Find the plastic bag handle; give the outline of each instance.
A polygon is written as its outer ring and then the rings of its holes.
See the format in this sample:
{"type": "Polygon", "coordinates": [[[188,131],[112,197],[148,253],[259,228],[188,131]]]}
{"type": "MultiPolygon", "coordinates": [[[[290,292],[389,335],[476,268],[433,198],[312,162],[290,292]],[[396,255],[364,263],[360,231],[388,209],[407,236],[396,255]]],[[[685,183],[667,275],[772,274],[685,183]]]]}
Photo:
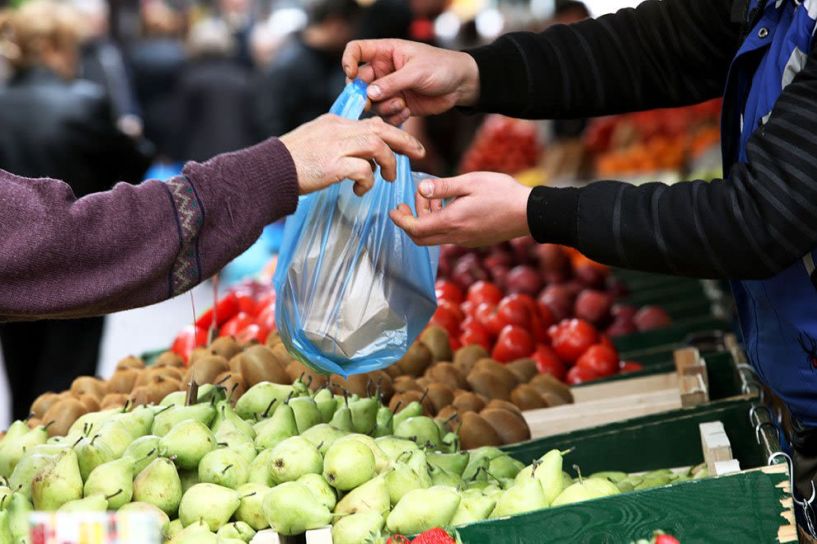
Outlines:
{"type": "Polygon", "coordinates": [[[361,80],[357,79],[348,84],[332,105],[330,112],[331,113],[347,119],[355,120],[359,119],[365,109],[367,98],[366,90],[368,85],[361,80]]]}

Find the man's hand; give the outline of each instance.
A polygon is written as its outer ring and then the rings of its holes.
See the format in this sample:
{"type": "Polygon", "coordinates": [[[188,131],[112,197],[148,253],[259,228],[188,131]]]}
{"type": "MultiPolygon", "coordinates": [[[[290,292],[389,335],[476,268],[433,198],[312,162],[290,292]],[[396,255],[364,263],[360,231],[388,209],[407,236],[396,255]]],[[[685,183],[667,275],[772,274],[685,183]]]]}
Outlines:
{"type": "Polygon", "coordinates": [[[368,97],[372,100],[376,112],[392,124],[398,125],[407,120],[410,115],[423,116],[441,113],[456,106],[471,106],[477,103],[479,95],[479,75],[476,61],[466,53],[446,50],[419,43],[393,39],[352,41],[346,47],[342,60],[343,69],[349,79],[359,78],[369,84],[368,97]]]}
{"type": "Polygon", "coordinates": [[[394,152],[406,155],[414,159],[422,158],[425,153],[423,146],[408,133],[386,123],[381,118],[372,118],[362,121],[352,121],[333,115],[327,114],[301,126],[280,138],[291,154],[296,167],[300,194],[308,194],[348,178],[355,181],[354,192],[361,197],[374,185],[374,162],[381,167],[381,175],[392,182],[396,177],[396,160],[394,152]]]}
{"type": "Polygon", "coordinates": [[[408,205],[402,204],[390,213],[391,219],[419,245],[436,245],[452,243],[469,247],[480,247],[530,234],[527,222],[527,203],[531,188],[523,186],[507,175],[488,172],[476,172],[448,179],[426,180],[420,183],[416,199],[417,218],[412,214],[408,205]],[[456,199],[443,207],[442,199],[456,199]]]}

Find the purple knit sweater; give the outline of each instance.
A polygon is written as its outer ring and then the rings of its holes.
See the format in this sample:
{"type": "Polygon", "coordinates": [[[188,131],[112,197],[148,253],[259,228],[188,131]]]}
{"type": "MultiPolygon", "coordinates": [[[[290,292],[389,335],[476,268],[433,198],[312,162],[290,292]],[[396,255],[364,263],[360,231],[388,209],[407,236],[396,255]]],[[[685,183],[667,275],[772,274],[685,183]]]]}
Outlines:
{"type": "Polygon", "coordinates": [[[189,163],[181,176],[168,182],[148,181],[139,185],[117,184],[112,190],[76,199],[68,185],[58,180],[23,178],[0,170],[0,320],[90,316],[151,304],[180,294],[209,277],[250,246],[259,237],[264,226],[296,210],[298,198],[297,174],[289,152],[278,139],[271,139],[250,148],[218,156],[203,164],[189,163]]]}

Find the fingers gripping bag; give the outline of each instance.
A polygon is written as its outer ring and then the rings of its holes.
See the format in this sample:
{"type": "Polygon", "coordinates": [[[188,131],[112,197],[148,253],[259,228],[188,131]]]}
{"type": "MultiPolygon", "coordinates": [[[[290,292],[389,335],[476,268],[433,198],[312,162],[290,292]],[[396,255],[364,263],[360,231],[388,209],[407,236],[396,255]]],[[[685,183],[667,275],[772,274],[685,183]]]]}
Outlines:
{"type": "MultiPolygon", "coordinates": [[[[388,183],[376,171],[374,187],[361,198],[353,193],[353,181],[347,180],[302,198],[295,214],[287,219],[274,281],[277,294],[276,321],[282,339],[291,354],[316,371],[347,376],[385,368],[400,359],[437,309],[434,286],[439,250],[418,246],[389,219],[388,212],[402,203],[414,204],[415,184],[408,157],[397,155],[397,180],[388,183]]],[[[359,119],[366,103],[366,84],[356,81],[347,86],[329,111],[349,119],[359,119]]]]}

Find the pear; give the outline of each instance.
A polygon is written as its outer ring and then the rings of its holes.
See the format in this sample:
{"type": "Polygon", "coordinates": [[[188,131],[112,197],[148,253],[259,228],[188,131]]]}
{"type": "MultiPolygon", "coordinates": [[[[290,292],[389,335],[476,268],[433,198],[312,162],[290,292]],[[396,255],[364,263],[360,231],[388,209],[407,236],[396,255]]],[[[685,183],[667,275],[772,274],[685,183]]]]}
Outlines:
{"type": "Polygon", "coordinates": [[[358,544],[366,542],[370,542],[372,538],[378,536],[384,525],[384,519],[381,513],[372,510],[364,511],[344,517],[336,521],[332,529],[332,544],[358,544]]]}
{"type": "Polygon", "coordinates": [[[396,429],[401,423],[410,418],[415,417],[422,416],[424,411],[421,403],[415,400],[411,402],[401,410],[395,413],[393,417],[393,428],[396,429]]]}
{"type": "Polygon", "coordinates": [[[270,486],[274,485],[271,472],[271,463],[274,452],[272,448],[261,451],[255,459],[249,464],[248,482],[262,484],[266,486],[270,486]]]}
{"type": "Polygon", "coordinates": [[[396,462],[406,451],[417,451],[419,448],[416,443],[410,440],[399,438],[392,436],[383,436],[375,439],[375,443],[391,462],[396,462]]]}
{"type": "Polygon", "coordinates": [[[461,499],[457,509],[450,523],[453,526],[459,526],[487,519],[496,506],[496,501],[493,497],[485,496],[480,490],[466,490],[461,493],[461,499]]]}
{"type": "MultiPolygon", "coordinates": [[[[184,406],[186,401],[187,395],[187,391],[176,391],[165,396],[158,406],[163,407],[170,405],[184,406]]],[[[216,387],[212,384],[199,384],[196,403],[203,403],[211,398],[216,391],[216,387]]]]}
{"type": "Polygon", "coordinates": [[[375,459],[371,449],[364,443],[357,440],[350,440],[342,439],[337,441],[327,450],[324,460],[323,477],[335,488],[342,491],[351,490],[374,477],[376,473],[375,459]]]}
{"type": "Polygon", "coordinates": [[[96,412],[88,412],[79,417],[75,421],[70,427],[67,436],[73,437],[74,442],[80,436],[93,436],[97,434],[100,429],[102,424],[106,422],[116,414],[120,412],[120,409],[109,409],[96,412]]]}
{"type": "Polygon", "coordinates": [[[162,535],[165,541],[170,541],[184,529],[184,527],[179,519],[174,519],[164,526],[162,533],[162,535]]]}
{"type": "Polygon", "coordinates": [[[459,435],[455,432],[452,431],[445,434],[442,438],[442,443],[441,450],[446,453],[457,453],[460,449],[460,440],[459,435]]]}
{"type": "Polygon", "coordinates": [[[334,511],[335,515],[346,515],[369,510],[373,510],[385,515],[388,513],[391,505],[388,489],[385,481],[385,477],[381,475],[374,478],[354,489],[344,496],[337,504],[334,511]]]}
{"type": "Polygon", "coordinates": [[[245,542],[250,542],[255,535],[256,531],[245,522],[236,521],[223,526],[218,530],[217,535],[220,539],[236,539],[245,542]]]}
{"type": "Polygon", "coordinates": [[[393,413],[387,406],[379,406],[376,416],[376,424],[373,433],[374,437],[385,437],[393,434],[393,413]]]}
{"type": "Polygon", "coordinates": [[[333,427],[341,431],[348,432],[353,432],[353,427],[352,416],[348,401],[348,399],[344,399],[334,413],[329,423],[333,427]]]}
{"type": "Polygon", "coordinates": [[[6,501],[6,510],[8,513],[8,518],[9,530],[14,544],[26,544],[30,542],[30,533],[29,518],[33,508],[32,504],[25,496],[20,493],[13,493],[10,500],[6,501]]]}
{"type": "Polygon", "coordinates": [[[352,433],[341,438],[336,442],[342,442],[352,440],[364,443],[369,447],[375,459],[376,471],[378,474],[382,473],[390,467],[391,462],[387,456],[382,452],[373,438],[367,435],[352,433]]]}
{"type": "Polygon", "coordinates": [[[270,527],[282,535],[293,535],[329,525],[333,516],[326,506],[317,501],[307,486],[298,482],[285,482],[267,492],[263,501],[263,509],[270,527]]]}
{"type": "Polygon", "coordinates": [[[239,487],[237,491],[240,497],[240,503],[238,508],[235,513],[235,519],[240,522],[244,522],[257,532],[270,526],[263,511],[263,500],[270,488],[266,485],[255,483],[248,483],[239,487]]]}
{"type": "Polygon", "coordinates": [[[240,494],[235,490],[209,483],[201,483],[193,486],[185,492],[179,505],[179,518],[182,522],[186,526],[198,520],[202,520],[207,524],[211,531],[215,531],[227,523],[240,505],[240,494]]]}
{"type": "Polygon", "coordinates": [[[195,484],[199,483],[198,478],[198,474],[197,470],[178,470],[178,473],[180,480],[182,488],[182,494],[195,484]]]}
{"type": "Polygon", "coordinates": [[[32,483],[32,499],[37,510],[54,511],[67,502],[82,498],[83,484],[76,455],[73,450],[66,450],[57,457],[54,462],[45,466],[35,477],[32,483]]]}
{"type": "Polygon", "coordinates": [[[408,452],[406,461],[398,460],[394,465],[392,469],[385,474],[385,480],[388,490],[391,504],[394,505],[407,493],[415,489],[422,489],[430,487],[432,483],[431,477],[427,469],[426,454],[419,450],[408,452]]]}
{"type": "Polygon", "coordinates": [[[83,480],[87,478],[93,469],[100,465],[108,462],[117,458],[109,446],[100,439],[100,435],[97,435],[92,438],[81,438],[73,448],[78,460],[81,475],[83,480]]]}
{"type": "Polygon", "coordinates": [[[461,477],[468,464],[470,457],[469,452],[447,453],[432,452],[427,454],[428,463],[432,465],[457,475],[461,477]]]}
{"type": "Polygon", "coordinates": [[[92,494],[84,498],[70,501],[64,504],[58,508],[58,512],[105,512],[108,507],[108,503],[104,495],[100,494],[92,494]]]}
{"type": "Polygon", "coordinates": [[[429,445],[435,449],[440,447],[442,443],[440,431],[433,419],[425,416],[418,416],[409,418],[396,425],[394,429],[394,435],[398,437],[411,439],[421,446],[429,445]]]}
{"type": "Polygon", "coordinates": [[[258,449],[264,449],[271,448],[280,442],[288,438],[298,435],[298,430],[293,408],[287,404],[283,404],[273,413],[271,417],[256,424],[255,429],[256,435],[255,444],[258,449]]]}
{"type": "Polygon", "coordinates": [[[598,472],[590,475],[589,478],[599,478],[606,479],[610,481],[615,484],[627,478],[628,476],[625,472],[606,471],[603,472],[598,472]]]}
{"type": "Polygon", "coordinates": [[[563,489],[566,488],[574,483],[574,481],[572,477],[567,472],[563,471],[563,489]]]}
{"type": "Polygon", "coordinates": [[[201,460],[198,466],[198,473],[199,481],[205,483],[211,483],[234,489],[247,482],[249,471],[249,464],[241,454],[233,450],[225,448],[218,448],[206,454],[201,460]]]}
{"type": "Polygon", "coordinates": [[[160,439],[159,450],[161,455],[174,458],[176,465],[181,468],[191,470],[197,468],[200,461],[206,454],[214,449],[216,443],[214,435],[207,426],[199,420],[188,419],[179,422],[160,439]]]}
{"type": "Polygon", "coordinates": [[[123,454],[122,458],[129,459],[133,465],[133,473],[137,474],[142,471],[145,467],[158,457],[160,437],[153,435],[145,435],[134,440],[128,447],[123,454]]]}
{"type": "Polygon", "coordinates": [[[197,521],[185,527],[177,533],[170,543],[175,544],[221,544],[216,534],[210,530],[209,526],[204,521],[197,521]]]}
{"type": "Polygon", "coordinates": [[[216,437],[219,446],[227,448],[234,451],[239,454],[248,466],[254,460],[257,455],[257,451],[253,439],[239,432],[226,432],[216,437]]]}
{"type": "Polygon", "coordinates": [[[301,434],[301,437],[309,441],[318,448],[322,455],[325,455],[326,451],[335,441],[345,436],[346,432],[340,431],[325,423],[321,423],[312,427],[301,434]]]}
{"type": "Polygon", "coordinates": [[[6,544],[10,544],[13,542],[13,538],[11,534],[9,523],[9,517],[10,517],[8,512],[0,508],[0,543],[6,544]]]}
{"type": "Polygon", "coordinates": [[[326,506],[330,511],[334,509],[337,503],[337,495],[334,489],[329,484],[321,474],[305,474],[296,481],[307,486],[319,502],[326,506]]]}
{"type": "Polygon", "coordinates": [[[110,420],[103,423],[94,437],[94,440],[101,446],[107,446],[111,451],[113,456],[110,460],[120,458],[134,439],[132,432],[125,425],[122,421],[114,420],[110,420]]]}
{"type": "Polygon", "coordinates": [[[255,439],[255,432],[252,425],[240,417],[231,406],[230,402],[225,400],[219,402],[216,406],[216,415],[211,427],[217,439],[221,441],[222,436],[228,433],[238,432],[246,436],[251,439],[255,439]]]}
{"type": "Polygon", "coordinates": [[[546,508],[549,504],[545,493],[539,480],[534,475],[515,483],[510,489],[504,490],[497,500],[495,508],[490,517],[502,517],[509,516],[546,508]]]}
{"type": "Polygon", "coordinates": [[[456,491],[448,487],[440,486],[433,486],[426,489],[416,489],[405,494],[395,506],[387,518],[387,526],[389,531],[403,534],[412,534],[419,533],[434,527],[443,527],[449,525],[460,503],[460,496],[456,491]]]}
{"type": "Polygon", "coordinates": [[[320,412],[315,401],[310,397],[297,397],[290,400],[288,404],[292,408],[296,422],[297,428],[299,434],[316,425],[322,422],[320,412]]]}
{"type": "Polygon", "coordinates": [[[154,418],[154,411],[147,406],[141,405],[133,408],[132,410],[114,415],[111,419],[122,423],[129,431],[134,439],[149,434],[151,430],[154,418]]]}
{"type": "Polygon", "coordinates": [[[151,434],[162,437],[180,422],[191,419],[195,420],[201,423],[205,426],[209,426],[215,416],[215,408],[208,403],[203,404],[195,404],[188,406],[179,406],[171,405],[156,414],[151,429],[151,434]]]}
{"type": "Polygon", "coordinates": [[[563,453],[555,449],[549,451],[541,457],[538,465],[534,472],[535,476],[540,482],[548,504],[551,504],[557,496],[561,494],[564,489],[563,464],[563,453]]]}
{"type": "Polygon", "coordinates": [[[13,442],[27,433],[31,430],[26,421],[22,420],[15,420],[9,427],[1,440],[0,438],[0,447],[4,444],[13,442]]]}
{"type": "Polygon", "coordinates": [[[312,443],[299,436],[295,436],[285,440],[274,447],[271,462],[270,470],[273,482],[280,483],[296,480],[305,474],[320,474],[323,468],[323,460],[320,453],[312,443]]]}
{"type": "Polygon", "coordinates": [[[620,494],[620,491],[617,486],[608,480],[604,479],[590,477],[581,480],[584,485],[594,493],[600,494],[603,496],[608,496],[620,494]]]}
{"type": "Polygon", "coordinates": [[[271,414],[270,406],[272,403],[272,408],[277,410],[290,396],[294,391],[292,386],[277,384],[269,382],[259,382],[246,391],[236,403],[235,408],[237,415],[246,420],[258,418],[263,414],[271,414]]]}
{"type": "Polygon", "coordinates": [[[27,499],[31,499],[31,485],[36,475],[45,467],[55,462],[57,455],[45,455],[32,453],[24,456],[17,464],[8,480],[8,483],[11,489],[19,490],[27,499]]]}
{"type": "Polygon", "coordinates": [[[381,404],[374,398],[362,398],[348,404],[351,414],[353,431],[357,433],[366,434],[372,434],[376,428],[378,410],[381,404]]]}
{"type": "Polygon", "coordinates": [[[151,504],[143,502],[136,501],[125,504],[116,511],[120,513],[136,512],[145,513],[153,516],[157,519],[157,524],[160,528],[164,529],[170,522],[168,515],[160,509],[151,504]]]}
{"type": "Polygon", "coordinates": [[[587,478],[583,479],[580,478],[580,481],[573,484],[560,493],[552,503],[554,507],[603,497],[619,493],[620,492],[617,487],[606,479],[587,478]]]}
{"type": "MultiPolygon", "coordinates": [[[[507,455],[504,455],[490,460],[488,468],[488,472],[492,477],[500,479],[515,478],[520,471],[525,468],[525,465],[519,461],[507,455]]],[[[541,465],[537,471],[542,469],[541,465]]]]}
{"type": "Polygon", "coordinates": [[[116,510],[133,499],[133,477],[134,465],[127,456],[98,466],[93,470],[85,481],[84,496],[99,494],[110,497],[107,501],[107,505],[111,510],[116,510]]]}
{"type": "Polygon", "coordinates": [[[0,511],[3,511],[13,492],[9,487],[0,484],[0,511]]]}
{"type": "MultiPolygon", "coordinates": [[[[31,448],[27,448],[24,457],[33,454],[41,454],[49,456],[55,456],[64,451],[71,448],[73,444],[71,443],[59,442],[61,443],[53,442],[47,442],[44,444],[37,445],[31,448]]],[[[59,438],[65,438],[64,436],[59,438]]]]}
{"type": "Polygon", "coordinates": [[[137,501],[154,505],[169,516],[174,516],[178,509],[182,495],[182,484],[176,468],[173,462],[165,458],[157,458],[138,474],[133,483],[133,498],[137,501]]]}
{"type": "Polygon", "coordinates": [[[444,469],[429,464],[429,471],[433,486],[441,486],[458,487],[461,482],[461,477],[444,469]]]}
{"type": "Polygon", "coordinates": [[[47,429],[42,425],[23,434],[18,426],[11,438],[4,439],[0,446],[0,476],[7,478],[10,476],[15,466],[23,456],[27,449],[32,448],[37,445],[45,443],[48,437],[47,429]]]}
{"type": "Polygon", "coordinates": [[[337,408],[338,404],[337,400],[334,397],[329,389],[323,388],[317,392],[313,398],[321,416],[321,422],[329,424],[337,408]]]}

